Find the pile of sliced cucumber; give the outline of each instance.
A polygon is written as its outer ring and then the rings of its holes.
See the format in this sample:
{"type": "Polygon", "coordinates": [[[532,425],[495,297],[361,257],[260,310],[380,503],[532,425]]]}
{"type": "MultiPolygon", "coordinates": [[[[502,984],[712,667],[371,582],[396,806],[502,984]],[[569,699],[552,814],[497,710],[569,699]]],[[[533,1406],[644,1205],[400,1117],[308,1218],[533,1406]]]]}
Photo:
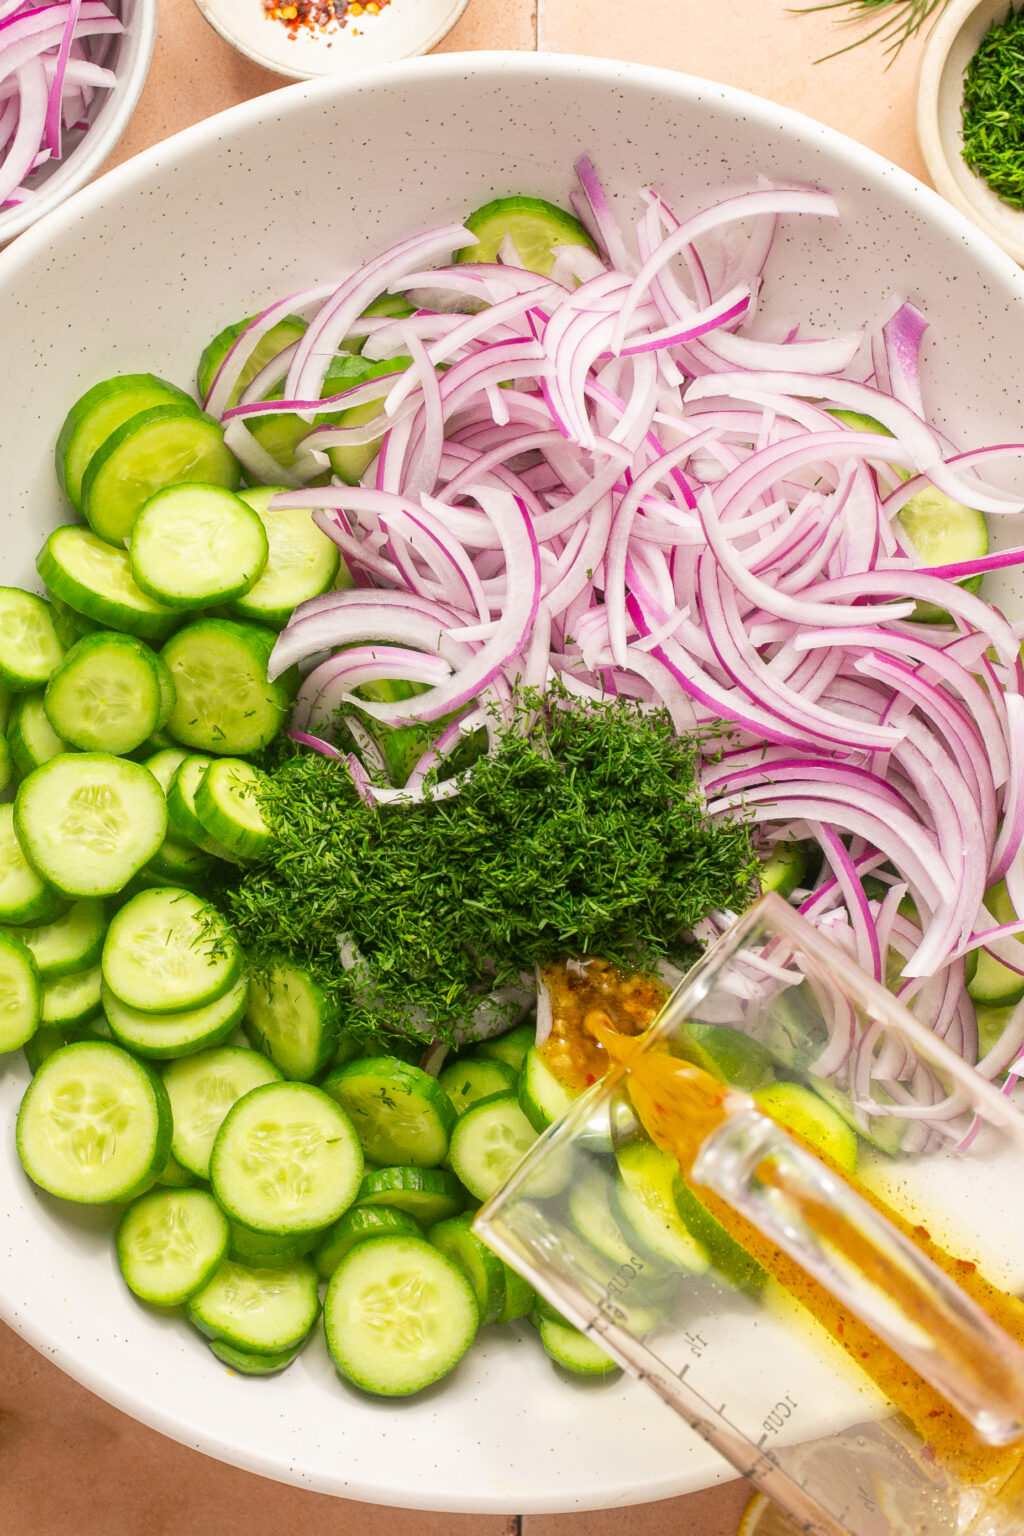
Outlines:
{"type": "MultiPolygon", "coordinates": [[[[473,1049],[437,1078],[396,1056],[359,1056],[314,979],[284,960],[254,977],[207,890],[211,871],[265,854],[272,836],[258,809],[259,753],[283,727],[294,679],[266,680],[268,652],[296,604],[348,579],[335,548],[302,512],[272,510],[273,487],[239,488],[239,469],[216,423],[176,386],[145,373],[105,380],[72,407],[57,444],[57,476],[82,521],[52,532],[36,560],[46,595],[0,587],[0,784],[14,794],[0,809],[0,1052],[23,1049],[33,1075],[18,1114],[17,1150],[29,1179],[60,1200],[115,1208],[117,1256],[126,1285],[147,1305],[180,1310],[229,1369],[262,1376],[285,1368],[309,1340],[322,1313],[328,1347],[340,1374],[360,1388],[387,1396],[415,1392],[452,1370],[482,1326],[534,1315],[534,1292],[472,1233],[471,1217],[562,1103],[563,1093],[535,1062],[529,1027],[473,1049]]],[[[535,1316],[547,1352],[572,1371],[609,1371],[610,1360],[562,1320],[535,1316]]]]}

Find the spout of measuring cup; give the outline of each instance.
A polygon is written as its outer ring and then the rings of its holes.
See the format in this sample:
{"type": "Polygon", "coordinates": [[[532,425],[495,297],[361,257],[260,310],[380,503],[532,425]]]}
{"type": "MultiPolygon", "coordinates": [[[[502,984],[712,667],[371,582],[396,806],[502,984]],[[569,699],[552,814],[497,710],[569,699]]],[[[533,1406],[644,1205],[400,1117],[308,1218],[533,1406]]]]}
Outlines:
{"type": "Polygon", "coordinates": [[[1007,1444],[1024,1436],[1024,1351],[919,1246],[869,1203],[853,1186],[756,1109],[736,1111],[707,1137],[692,1168],[691,1179],[716,1193],[824,1287],[845,1308],[867,1326],[972,1425],[979,1437],[991,1445],[1007,1444]]]}

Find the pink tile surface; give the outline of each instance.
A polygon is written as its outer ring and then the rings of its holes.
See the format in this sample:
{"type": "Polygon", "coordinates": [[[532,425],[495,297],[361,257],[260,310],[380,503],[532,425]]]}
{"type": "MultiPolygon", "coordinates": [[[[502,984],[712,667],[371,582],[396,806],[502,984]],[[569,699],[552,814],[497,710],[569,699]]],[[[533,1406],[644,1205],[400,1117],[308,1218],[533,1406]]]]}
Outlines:
{"type": "MultiPolygon", "coordinates": [[[[511,1536],[520,1523],[499,1518],[429,1514],[360,1505],[264,1481],[171,1442],[102,1403],[0,1325],[0,1536],[281,1536],[511,1536]]],[[[913,130],[913,90],[919,44],[907,49],[887,73],[877,44],[820,65],[811,62],[851,36],[824,16],[795,16],[781,0],[472,0],[462,19],[442,45],[444,51],[501,48],[576,52],[656,64],[730,83],[790,105],[840,129],[923,177],[913,130]]],[[[227,106],[280,87],[284,81],[244,61],[206,25],[190,0],[163,0],[156,56],[143,99],[111,165],[227,106]]],[[[523,1519],[521,1536],[732,1536],[750,1491],[737,1481],[697,1495],[618,1511],[523,1519]]]]}

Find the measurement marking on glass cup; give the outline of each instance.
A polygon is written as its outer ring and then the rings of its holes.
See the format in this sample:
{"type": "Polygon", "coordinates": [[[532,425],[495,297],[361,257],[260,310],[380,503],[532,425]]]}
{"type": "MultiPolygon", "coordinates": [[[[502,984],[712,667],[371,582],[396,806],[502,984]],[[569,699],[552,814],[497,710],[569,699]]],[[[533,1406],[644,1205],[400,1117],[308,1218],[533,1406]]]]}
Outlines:
{"type": "Polygon", "coordinates": [[[788,1393],[786,1396],[778,1401],[762,1422],[763,1438],[778,1433],[797,1407],[799,1403],[788,1393]]]}

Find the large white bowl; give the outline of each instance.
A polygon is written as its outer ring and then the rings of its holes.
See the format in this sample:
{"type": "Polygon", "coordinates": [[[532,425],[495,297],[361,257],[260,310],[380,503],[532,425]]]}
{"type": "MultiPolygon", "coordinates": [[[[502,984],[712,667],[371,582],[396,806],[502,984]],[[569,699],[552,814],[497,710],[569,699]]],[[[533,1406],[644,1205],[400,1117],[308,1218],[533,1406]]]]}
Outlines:
{"type": "MultiPolygon", "coordinates": [[[[1024,417],[1019,341],[1024,317],[1024,276],[1002,252],[933,193],[866,150],[803,117],[724,87],[656,70],[567,57],[443,55],[351,79],[298,86],[243,105],[147,152],[86,189],[0,256],[0,432],[4,448],[4,493],[0,506],[2,580],[31,583],[34,556],[47,529],[68,517],[52,475],[53,440],[68,405],[87,386],[111,373],[152,369],[185,385],[204,342],[224,324],[344,267],[399,236],[517,189],[564,201],[575,156],[589,151],[625,213],[637,212],[636,189],[652,182],[683,202],[768,176],[828,185],[838,197],[843,221],[788,220],[771,259],[770,307],[834,330],[875,315],[894,289],[923,305],[933,323],[926,344],[927,398],[935,416],[958,436],[978,442],[1018,439],[1024,417]]],[[[413,1507],[502,1512],[561,1511],[651,1500],[691,1490],[731,1474],[642,1385],[628,1382],[589,1388],[560,1379],[529,1335],[490,1330],[446,1384],[404,1404],[363,1399],[337,1381],[321,1347],[312,1347],[280,1378],[255,1382],[228,1373],[184,1324],[144,1312],[120,1284],[105,1217],[71,1214],[30,1188],[17,1163],[11,1130],[26,1071],[12,1058],[0,1066],[0,1313],[40,1349],[102,1396],[184,1443],[266,1475],[350,1497],[413,1507]]],[[[789,1390],[781,1363],[778,1393],[789,1390]]]]}

